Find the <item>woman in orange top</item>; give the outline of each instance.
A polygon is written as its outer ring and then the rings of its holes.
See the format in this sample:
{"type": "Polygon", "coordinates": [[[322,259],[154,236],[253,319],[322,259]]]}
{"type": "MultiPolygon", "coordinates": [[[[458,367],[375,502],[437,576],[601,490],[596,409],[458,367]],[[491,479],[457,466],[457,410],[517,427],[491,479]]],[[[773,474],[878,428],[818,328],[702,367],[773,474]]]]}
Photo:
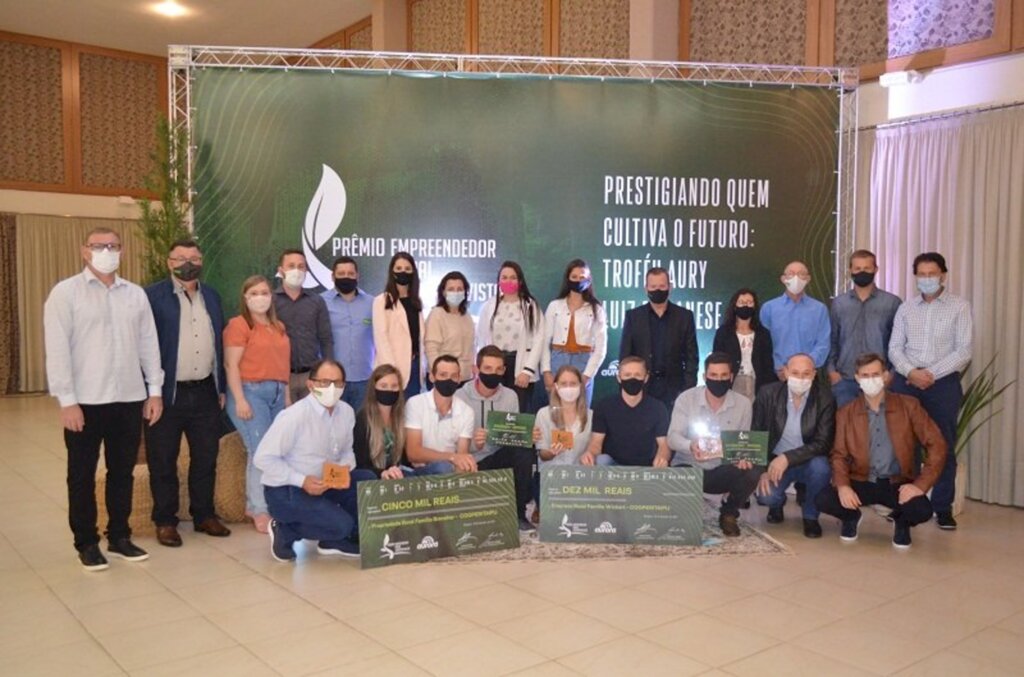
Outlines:
{"type": "Polygon", "coordinates": [[[246,486],[247,514],[253,518],[257,531],[267,533],[270,520],[261,481],[261,472],[253,465],[252,460],[260,441],[278,413],[289,404],[290,346],[284,325],[277,319],[271,296],[271,286],[265,277],[257,275],[246,279],[242,287],[240,314],[229,321],[224,330],[225,367],[228,387],[226,407],[229,416],[242,438],[248,453],[246,486]]]}

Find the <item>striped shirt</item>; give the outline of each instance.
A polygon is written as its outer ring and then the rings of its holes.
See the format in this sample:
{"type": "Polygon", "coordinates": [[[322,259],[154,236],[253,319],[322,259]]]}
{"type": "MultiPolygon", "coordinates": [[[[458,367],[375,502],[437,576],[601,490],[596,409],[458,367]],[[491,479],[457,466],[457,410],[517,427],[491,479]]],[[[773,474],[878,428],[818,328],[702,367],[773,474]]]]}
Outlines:
{"type": "Polygon", "coordinates": [[[972,352],[972,319],[970,304],[960,297],[950,294],[945,289],[930,304],[919,294],[905,301],[899,308],[895,316],[889,348],[889,359],[899,373],[906,377],[915,368],[927,369],[936,380],[953,373],[961,372],[970,361],[972,352]]]}

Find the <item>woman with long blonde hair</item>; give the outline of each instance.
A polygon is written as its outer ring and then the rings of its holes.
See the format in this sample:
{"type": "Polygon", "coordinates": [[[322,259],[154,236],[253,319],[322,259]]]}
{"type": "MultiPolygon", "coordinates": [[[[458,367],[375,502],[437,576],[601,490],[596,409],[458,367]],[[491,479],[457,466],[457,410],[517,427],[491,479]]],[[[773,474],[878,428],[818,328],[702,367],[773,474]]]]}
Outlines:
{"type": "Polygon", "coordinates": [[[369,379],[363,405],[357,414],[353,434],[353,447],[356,460],[356,468],[370,470],[382,479],[399,479],[404,476],[400,465],[404,451],[404,411],[405,401],[402,386],[402,376],[397,368],[389,364],[383,364],[374,369],[369,379]]]}
{"type": "Polygon", "coordinates": [[[263,474],[253,464],[252,459],[260,442],[277,414],[290,404],[288,384],[290,376],[290,343],[283,324],[278,320],[272,301],[270,283],[264,276],[254,275],[243,281],[240,303],[240,314],[229,321],[223,332],[226,378],[227,382],[226,411],[242,438],[248,454],[246,490],[247,500],[246,514],[253,518],[257,530],[266,534],[270,520],[261,480],[263,474]]]}

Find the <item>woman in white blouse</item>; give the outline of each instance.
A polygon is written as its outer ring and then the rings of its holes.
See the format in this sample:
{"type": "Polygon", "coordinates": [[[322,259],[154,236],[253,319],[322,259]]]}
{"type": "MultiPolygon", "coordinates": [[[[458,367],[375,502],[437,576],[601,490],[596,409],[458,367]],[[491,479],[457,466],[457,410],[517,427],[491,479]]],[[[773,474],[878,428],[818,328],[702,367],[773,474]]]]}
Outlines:
{"type": "MultiPolygon", "coordinates": [[[[586,449],[591,437],[592,414],[582,396],[583,378],[579,370],[569,364],[558,369],[554,376],[554,386],[550,394],[550,405],[540,409],[536,415],[534,437],[538,454],[539,473],[552,466],[577,464],[579,458],[586,449]]],[[[539,474],[534,477],[534,496],[538,510],[533,513],[534,523],[538,522],[541,503],[539,491],[540,482],[539,474]]]]}
{"type": "Polygon", "coordinates": [[[531,295],[521,266],[513,261],[504,261],[500,267],[497,279],[499,294],[485,302],[480,312],[476,332],[478,348],[493,344],[503,351],[505,360],[505,371],[502,384],[514,389],[518,395],[520,412],[533,412],[532,404],[534,384],[538,380],[545,336],[543,315],[535,298],[531,295]]]}
{"type": "Polygon", "coordinates": [[[541,364],[546,388],[550,391],[555,381],[553,374],[563,365],[573,365],[583,374],[587,405],[591,404],[593,393],[593,380],[605,359],[607,347],[607,326],[605,310],[593,292],[591,272],[587,262],[581,259],[573,259],[566,267],[559,296],[548,305],[545,315],[545,337],[541,364]]]}

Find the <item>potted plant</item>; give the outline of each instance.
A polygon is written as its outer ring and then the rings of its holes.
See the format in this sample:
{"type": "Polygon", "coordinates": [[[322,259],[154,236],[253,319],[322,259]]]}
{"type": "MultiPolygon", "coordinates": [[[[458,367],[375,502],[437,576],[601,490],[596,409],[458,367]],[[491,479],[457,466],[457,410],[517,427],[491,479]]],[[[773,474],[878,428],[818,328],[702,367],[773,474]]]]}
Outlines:
{"type": "Polygon", "coordinates": [[[187,146],[188,140],[184,135],[175,132],[166,118],[161,118],[157,125],[155,150],[150,154],[152,169],[144,179],[144,188],[158,196],[158,201],[142,200],[140,226],[143,243],[143,285],[151,284],[167,276],[167,254],[173,241],[192,236],[185,220],[189,209],[190,189],[186,179],[187,146]]]}
{"type": "MultiPolygon", "coordinates": [[[[1017,381],[1011,381],[999,387],[996,386],[997,375],[994,368],[995,354],[965,389],[959,412],[956,431],[957,441],[954,452],[958,460],[953,511],[955,516],[962,512],[966,496],[966,487],[967,465],[958,461],[966,450],[969,442],[977,431],[1003,410],[991,410],[1004,391],[1017,381]]],[[[967,369],[961,375],[962,381],[967,369]]]]}

